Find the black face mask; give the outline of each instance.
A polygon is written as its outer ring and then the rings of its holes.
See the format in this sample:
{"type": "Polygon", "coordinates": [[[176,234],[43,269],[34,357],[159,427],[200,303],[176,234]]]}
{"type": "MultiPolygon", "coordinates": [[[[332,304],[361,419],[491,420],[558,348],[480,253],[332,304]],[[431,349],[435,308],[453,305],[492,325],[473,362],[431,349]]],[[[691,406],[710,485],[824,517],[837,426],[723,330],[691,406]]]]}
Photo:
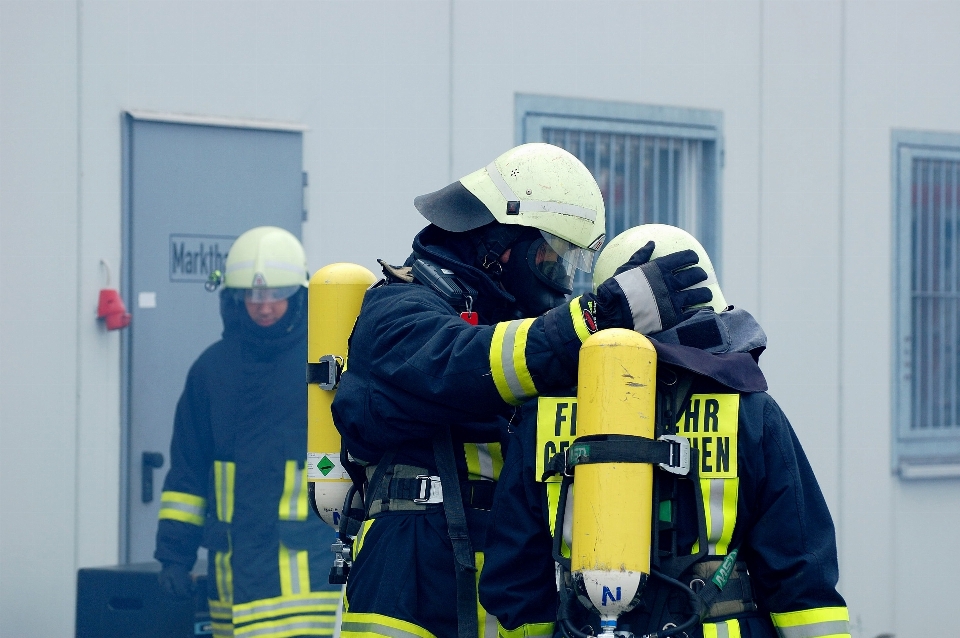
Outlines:
{"type": "Polygon", "coordinates": [[[562,304],[566,296],[573,291],[564,285],[565,279],[558,276],[545,276],[543,264],[537,265],[538,253],[542,253],[546,244],[539,231],[535,237],[523,238],[512,245],[509,261],[503,265],[502,284],[507,291],[516,298],[518,307],[523,317],[536,317],[562,304]]]}

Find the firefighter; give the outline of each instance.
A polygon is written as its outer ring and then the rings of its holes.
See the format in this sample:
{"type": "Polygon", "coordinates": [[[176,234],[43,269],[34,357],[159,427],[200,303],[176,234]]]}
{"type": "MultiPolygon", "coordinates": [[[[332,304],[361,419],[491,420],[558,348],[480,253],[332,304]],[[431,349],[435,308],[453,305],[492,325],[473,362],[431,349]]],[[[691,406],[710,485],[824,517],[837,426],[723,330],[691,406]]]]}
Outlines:
{"type": "MultiPolygon", "coordinates": [[[[650,557],[655,571],[677,581],[681,588],[667,586],[665,579],[649,579],[633,609],[620,617],[617,630],[640,635],[677,635],[692,638],[742,637],[838,638],[850,635],[846,604],[836,589],[838,570],[834,525],[819,487],[794,431],[775,401],[765,391],[768,386],[756,362],[767,343],[762,329],[746,311],[727,306],[706,253],[692,236],[675,227],[648,225],[630,229],[613,240],[598,260],[594,281],[598,284],[615,271],[623,278],[622,265],[638,247],[654,245],[654,258],[683,249],[697,251],[714,299],[672,328],[649,334],[657,355],[657,435],[680,435],[689,441],[691,467],[685,476],[655,468],[653,496],[619,504],[625,513],[633,508],[652,508],[653,535],[635,541],[654,545],[650,557]],[[700,610],[691,601],[690,592],[712,592],[700,610]],[[729,568],[729,577],[724,587],[709,588],[712,578],[729,568]]],[[[558,580],[557,571],[570,557],[570,502],[558,520],[562,482],[549,471],[551,452],[569,447],[576,438],[576,396],[544,397],[524,405],[524,414],[505,461],[491,515],[496,522],[489,530],[478,594],[484,607],[498,619],[503,638],[595,635],[602,630],[598,608],[608,600],[585,605],[569,585],[569,570],[558,580]]],[[[603,594],[619,601],[619,590],[603,594]]],[[[568,499],[576,501],[576,490],[569,489],[568,499]]]]}
{"type": "Polygon", "coordinates": [[[176,412],[170,458],[172,463],[162,493],[155,557],[162,563],[161,585],[170,595],[188,596],[193,585],[189,574],[201,545],[208,549],[208,596],[214,636],[276,637],[333,635],[339,592],[327,586],[333,535],[319,519],[309,514],[304,461],[306,446],[306,392],[303,382],[303,363],[306,353],[306,264],[303,248],[292,234],[277,227],[258,227],[241,234],[227,255],[219,306],[224,325],[222,339],[208,348],[191,367],[176,412]]]}
{"type": "Polygon", "coordinates": [[[656,263],[620,284],[613,282],[603,295],[586,294],[567,301],[576,269],[589,271],[604,234],[604,207],[598,184],[582,163],[563,149],[545,144],[528,144],[511,149],[485,167],[436,192],[415,198],[415,207],[431,223],[414,238],[413,253],[401,268],[383,264],[385,279],[366,293],[350,343],[349,359],[331,408],[357,483],[364,491],[366,516],[354,543],[354,561],[347,581],[343,637],[430,636],[473,638],[496,633],[496,620],[478,607],[475,589],[495,483],[503,467],[503,442],[519,405],[540,393],[570,386],[575,380],[579,346],[598,326],[673,325],[678,309],[710,298],[708,293],[682,291],[707,276],[692,260],[679,265],[656,263]],[[682,266],[690,267],[678,276],[673,271],[682,266]]]}

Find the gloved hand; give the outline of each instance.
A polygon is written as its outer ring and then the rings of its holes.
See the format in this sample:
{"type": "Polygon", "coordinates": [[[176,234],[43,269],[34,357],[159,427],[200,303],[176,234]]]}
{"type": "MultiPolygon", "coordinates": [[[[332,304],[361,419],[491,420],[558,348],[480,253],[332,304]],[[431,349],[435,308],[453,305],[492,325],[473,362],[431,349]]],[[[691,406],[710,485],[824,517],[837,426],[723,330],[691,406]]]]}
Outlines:
{"type": "Polygon", "coordinates": [[[183,599],[192,596],[194,586],[190,571],[187,567],[179,563],[164,563],[161,571],[158,576],[161,589],[168,595],[177,599],[183,599]]]}
{"type": "Polygon", "coordinates": [[[697,265],[699,258],[694,250],[686,250],[650,260],[655,247],[654,241],[650,241],[634,254],[629,261],[619,268],[612,277],[600,285],[595,296],[594,313],[598,329],[617,327],[632,329],[643,334],[650,334],[671,328],[693,312],[688,310],[692,306],[712,301],[712,293],[706,286],[689,290],[685,289],[707,280],[707,273],[697,265]]]}

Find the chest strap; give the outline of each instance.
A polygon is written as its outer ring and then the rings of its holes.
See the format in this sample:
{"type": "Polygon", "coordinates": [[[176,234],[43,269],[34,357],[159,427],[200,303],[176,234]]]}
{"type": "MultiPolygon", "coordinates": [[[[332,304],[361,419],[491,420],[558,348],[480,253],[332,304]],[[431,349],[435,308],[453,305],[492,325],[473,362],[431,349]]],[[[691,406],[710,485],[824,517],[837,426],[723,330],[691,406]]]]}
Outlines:
{"type": "MultiPolygon", "coordinates": [[[[371,481],[370,500],[368,506],[368,517],[387,511],[422,511],[435,508],[443,503],[446,497],[451,497],[442,479],[438,476],[431,476],[426,468],[401,464],[395,464],[384,467],[379,481],[375,484],[371,481]]],[[[496,482],[488,480],[458,480],[463,505],[472,509],[491,510],[496,482]]],[[[375,470],[380,471],[379,463],[375,470]]],[[[375,471],[370,467],[367,472],[375,471]]]]}

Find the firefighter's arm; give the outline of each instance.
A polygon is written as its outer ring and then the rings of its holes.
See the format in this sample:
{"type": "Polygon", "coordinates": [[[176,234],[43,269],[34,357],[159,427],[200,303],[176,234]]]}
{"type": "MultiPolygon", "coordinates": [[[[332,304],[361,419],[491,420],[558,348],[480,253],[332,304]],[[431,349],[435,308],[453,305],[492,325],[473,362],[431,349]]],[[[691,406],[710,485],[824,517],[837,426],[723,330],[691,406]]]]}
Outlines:
{"type": "Polygon", "coordinates": [[[488,415],[502,412],[505,405],[518,405],[540,393],[567,387],[575,383],[579,347],[589,334],[578,298],[539,317],[498,323],[492,326],[472,326],[450,311],[439,299],[429,300],[419,297],[415,299],[399,300],[376,319],[377,333],[373,351],[372,371],[386,381],[397,386],[405,392],[423,399],[428,410],[451,408],[476,415],[488,415]]]}
{"type": "Polygon", "coordinates": [[[208,416],[206,389],[196,364],[189,373],[184,391],[178,402],[170,451],[170,469],[165,479],[161,497],[155,558],[163,563],[175,563],[191,568],[195,561],[197,550],[201,542],[206,509],[207,479],[212,460],[212,436],[208,416]]]}
{"type": "Polygon", "coordinates": [[[827,505],[809,463],[791,426],[775,402],[769,400],[763,407],[763,474],[757,499],[758,516],[746,539],[752,581],[757,594],[781,635],[797,638],[849,638],[849,616],[845,601],[836,589],[839,576],[835,530],[827,505]]]}
{"type": "Polygon", "coordinates": [[[479,584],[480,601],[486,610],[498,618],[500,636],[508,638],[549,637],[553,635],[557,604],[551,536],[545,525],[545,514],[542,509],[544,485],[535,481],[531,460],[534,453],[535,428],[524,427],[511,442],[498,485],[491,516],[493,523],[487,534],[484,563],[479,584]]]}

